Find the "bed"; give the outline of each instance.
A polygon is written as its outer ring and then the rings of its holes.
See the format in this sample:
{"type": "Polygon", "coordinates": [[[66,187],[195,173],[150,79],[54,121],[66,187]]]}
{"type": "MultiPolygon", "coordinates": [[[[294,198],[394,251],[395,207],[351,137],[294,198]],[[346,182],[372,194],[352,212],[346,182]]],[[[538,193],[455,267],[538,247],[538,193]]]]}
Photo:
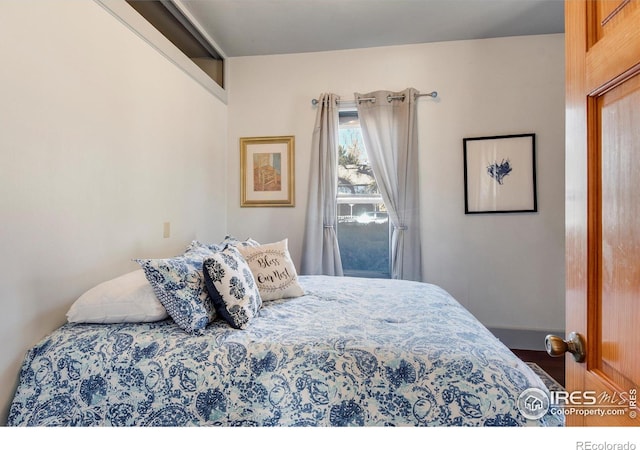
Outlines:
{"type": "Polygon", "coordinates": [[[399,280],[294,275],[295,284],[302,294],[263,301],[243,327],[233,326],[218,314],[199,329],[189,332],[169,315],[144,321],[135,318],[109,323],[70,322],[57,329],[28,351],[21,369],[18,386],[9,413],[8,426],[476,426],[550,426],[559,424],[548,414],[536,420],[526,419],[517,408],[520,394],[531,387],[547,391],[541,379],[498,340],[446,291],[432,284],[399,280]]]}

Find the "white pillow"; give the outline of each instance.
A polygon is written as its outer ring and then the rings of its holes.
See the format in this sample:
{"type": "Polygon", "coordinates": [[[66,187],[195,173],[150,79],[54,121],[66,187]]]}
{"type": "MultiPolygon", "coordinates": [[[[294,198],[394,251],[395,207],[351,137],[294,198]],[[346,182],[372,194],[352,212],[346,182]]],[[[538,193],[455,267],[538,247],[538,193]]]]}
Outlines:
{"type": "Polygon", "coordinates": [[[237,248],[247,262],[257,284],[262,301],[266,301],[284,298],[298,297],[304,295],[304,291],[299,284],[296,269],[293,263],[288,250],[288,239],[274,243],[254,246],[241,246],[237,248]]]}
{"type": "Polygon", "coordinates": [[[152,322],[164,319],[168,317],[167,311],[157,298],[142,269],[140,269],[102,283],[88,290],[76,300],[67,313],[67,320],[71,323],[112,323],[135,322],[152,322]]]}

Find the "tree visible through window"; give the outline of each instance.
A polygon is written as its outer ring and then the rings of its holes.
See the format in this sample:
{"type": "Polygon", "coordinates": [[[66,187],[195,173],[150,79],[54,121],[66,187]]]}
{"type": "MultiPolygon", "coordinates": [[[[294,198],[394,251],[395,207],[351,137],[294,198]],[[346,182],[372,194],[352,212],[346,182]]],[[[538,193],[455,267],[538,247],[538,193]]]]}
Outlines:
{"type": "Polygon", "coordinates": [[[379,277],[390,278],[389,255],[389,219],[364,147],[357,111],[353,110],[339,111],[338,183],[338,228],[337,232],[344,275],[353,276],[379,277]]]}

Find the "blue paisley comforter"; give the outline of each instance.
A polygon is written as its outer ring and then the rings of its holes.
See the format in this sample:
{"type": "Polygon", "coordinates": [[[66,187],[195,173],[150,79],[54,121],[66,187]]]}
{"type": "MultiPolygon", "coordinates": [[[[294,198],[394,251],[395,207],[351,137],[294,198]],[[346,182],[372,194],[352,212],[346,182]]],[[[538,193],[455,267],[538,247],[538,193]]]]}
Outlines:
{"type": "Polygon", "coordinates": [[[246,330],[233,329],[220,319],[210,324],[202,335],[188,335],[171,320],[152,323],[102,325],[84,324],[65,324],[29,351],[21,369],[19,385],[9,412],[9,426],[167,426],[212,425],[239,426],[494,426],[547,425],[545,418],[535,422],[527,421],[515,406],[520,393],[531,386],[546,389],[540,379],[444,290],[429,284],[408,281],[312,276],[301,276],[299,281],[307,294],[302,297],[265,302],[259,314],[246,330]]]}

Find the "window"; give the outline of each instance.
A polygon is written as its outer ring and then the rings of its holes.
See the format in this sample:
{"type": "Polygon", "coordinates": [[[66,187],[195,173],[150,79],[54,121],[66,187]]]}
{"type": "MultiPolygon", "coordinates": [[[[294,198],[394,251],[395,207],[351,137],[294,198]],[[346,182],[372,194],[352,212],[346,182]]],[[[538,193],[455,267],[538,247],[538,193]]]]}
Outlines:
{"type": "Polygon", "coordinates": [[[338,227],[337,232],[344,275],[386,278],[390,278],[390,266],[389,259],[390,237],[389,218],[370,165],[363,142],[357,111],[353,109],[344,109],[339,112],[338,184],[338,227]]]}

